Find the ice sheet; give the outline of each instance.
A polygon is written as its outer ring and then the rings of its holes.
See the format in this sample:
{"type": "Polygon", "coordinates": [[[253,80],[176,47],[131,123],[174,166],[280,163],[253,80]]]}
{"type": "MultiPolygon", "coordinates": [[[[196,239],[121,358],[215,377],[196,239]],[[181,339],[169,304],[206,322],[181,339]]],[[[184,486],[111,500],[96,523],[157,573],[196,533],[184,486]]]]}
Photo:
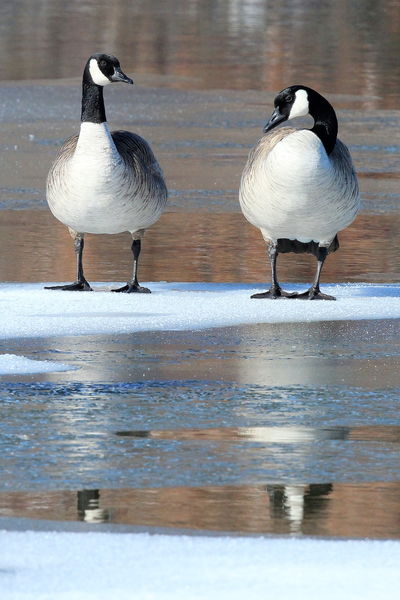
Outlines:
{"type": "Polygon", "coordinates": [[[234,600],[270,598],[305,600],[321,598],[325,600],[396,598],[398,593],[398,567],[400,559],[400,543],[395,541],[341,541],[302,539],[215,537],[137,534],[49,532],[4,532],[0,533],[0,585],[2,600],[111,600],[153,599],[162,600],[234,600]]]}
{"type": "Polygon", "coordinates": [[[70,370],[74,368],[64,364],[51,361],[39,361],[30,359],[23,356],[19,356],[11,354],[0,354],[0,375],[9,374],[17,375],[18,374],[30,374],[70,370]]]}
{"type": "MultiPolygon", "coordinates": [[[[4,338],[34,337],[118,333],[128,333],[147,330],[186,330],[256,323],[301,322],[340,320],[400,318],[400,284],[340,284],[323,286],[323,292],[337,296],[337,302],[296,300],[292,299],[266,300],[250,299],[250,294],[265,289],[260,285],[201,283],[144,283],[152,289],[153,294],[114,294],[109,290],[119,284],[93,284],[96,292],[72,292],[43,290],[44,284],[28,284],[11,283],[0,285],[0,335],[4,338]]],[[[288,290],[304,290],[306,285],[286,284],[288,290]]]]}

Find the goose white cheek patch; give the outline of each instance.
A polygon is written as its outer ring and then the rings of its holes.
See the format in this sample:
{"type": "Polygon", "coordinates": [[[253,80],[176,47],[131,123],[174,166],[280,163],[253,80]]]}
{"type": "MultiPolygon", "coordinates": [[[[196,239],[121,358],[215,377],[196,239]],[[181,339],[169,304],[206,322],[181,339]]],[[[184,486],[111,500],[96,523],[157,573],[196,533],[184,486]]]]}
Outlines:
{"type": "Polygon", "coordinates": [[[300,88],[295,94],[295,100],[292,107],[289,115],[289,119],[302,116],[309,114],[309,108],[308,95],[306,91],[300,88]]]}
{"type": "Polygon", "coordinates": [[[97,62],[95,59],[91,59],[89,65],[89,71],[92,79],[95,84],[103,86],[110,84],[111,82],[101,71],[98,66],[97,62]]]}

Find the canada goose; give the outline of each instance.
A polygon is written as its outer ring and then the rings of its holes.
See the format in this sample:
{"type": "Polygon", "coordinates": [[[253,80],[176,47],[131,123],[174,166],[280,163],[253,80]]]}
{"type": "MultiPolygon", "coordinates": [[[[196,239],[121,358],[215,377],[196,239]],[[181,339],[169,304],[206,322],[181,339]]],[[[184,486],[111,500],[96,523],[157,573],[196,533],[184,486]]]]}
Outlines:
{"type": "Polygon", "coordinates": [[[103,96],[103,87],[113,82],[134,83],[122,72],[118,59],[108,54],[93,54],[88,60],[84,69],[82,87],[82,106],[80,132],[66,141],[50,170],[47,180],[47,201],[54,216],[68,227],[74,242],[77,264],[77,280],[71,284],[46,287],[50,289],[92,291],[84,276],[82,258],[85,233],[102,234],[112,234],[128,231],[132,234],[133,272],[131,281],[121,288],[112,290],[118,292],[151,292],[147,288],[140,286],[137,277],[139,256],[141,248],[141,239],[146,229],[158,220],[166,204],[167,192],[161,169],[148,143],[140,136],[127,131],[110,131],[106,119],[103,96]]]}
{"type": "Polygon", "coordinates": [[[250,153],[242,175],[239,196],[241,208],[248,221],[259,228],[267,244],[272,273],[271,289],[263,293],[253,294],[252,298],[276,298],[281,297],[334,300],[334,297],[321,293],[319,286],[320,275],[327,254],[335,251],[339,246],[337,232],[348,226],[354,219],[359,207],[358,185],[348,148],[337,138],[338,124],[334,109],[324,97],[312,89],[304,86],[296,85],[285,89],[276,96],[274,103],[275,109],[264,128],[264,135],[250,153]],[[314,280],[308,291],[300,294],[284,292],[278,283],[276,264],[278,254],[287,252],[302,253],[312,253],[317,259],[317,268],[314,280]],[[314,118],[314,125],[311,130],[285,127],[270,133],[281,122],[309,114],[314,118]]]}

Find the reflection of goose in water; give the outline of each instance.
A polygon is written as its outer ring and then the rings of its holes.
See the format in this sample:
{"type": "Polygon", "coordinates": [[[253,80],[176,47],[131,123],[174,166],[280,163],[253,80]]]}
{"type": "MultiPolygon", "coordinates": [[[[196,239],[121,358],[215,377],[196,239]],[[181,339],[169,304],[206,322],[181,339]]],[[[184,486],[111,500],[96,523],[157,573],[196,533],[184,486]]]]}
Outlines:
{"type": "Polygon", "coordinates": [[[106,509],[100,508],[100,493],[98,489],[88,489],[86,490],[81,490],[77,492],[77,509],[80,519],[86,522],[97,523],[108,522],[110,519],[109,511],[106,509]]]}
{"type": "Polygon", "coordinates": [[[324,443],[333,440],[346,440],[349,435],[349,429],[345,427],[322,428],[293,425],[294,426],[254,427],[241,429],[241,434],[250,440],[259,444],[257,450],[257,460],[259,468],[263,469],[263,462],[266,469],[274,471],[275,476],[288,482],[278,485],[266,485],[270,501],[270,515],[275,524],[274,530],[281,531],[288,523],[291,533],[301,533],[308,517],[316,518],[316,511],[323,511],[328,501],[327,496],[332,489],[331,484],[309,484],[302,481],[306,472],[315,480],[327,478],[325,473],[317,474],[321,469],[319,463],[324,460],[326,447],[324,443]],[[290,464],[287,463],[290,456],[290,464]]]}
{"type": "Polygon", "coordinates": [[[305,485],[300,484],[298,485],[267,485],[266,487],[270,501],[270,508],[271,518],[279,524],[282,520],[288,522],[291,533],[302,533],[304,523],[310,515],[315,520],[317,514],[323,512],[329,502],[329,495],[333,488],[332,484],[313,484],[305,485]]]}
{"type": "Polygon", "coordinates": [[[318,441],[344,439],[345,433],[343,433],[343,428],[316,428],[304,426],[278,426],[264,427],[248,427],[240,428],[239,433],[240,437],[245,437],[250,439],[255,442],[276,443],[291,443],[289,444],[312,442],[318,441]]]}

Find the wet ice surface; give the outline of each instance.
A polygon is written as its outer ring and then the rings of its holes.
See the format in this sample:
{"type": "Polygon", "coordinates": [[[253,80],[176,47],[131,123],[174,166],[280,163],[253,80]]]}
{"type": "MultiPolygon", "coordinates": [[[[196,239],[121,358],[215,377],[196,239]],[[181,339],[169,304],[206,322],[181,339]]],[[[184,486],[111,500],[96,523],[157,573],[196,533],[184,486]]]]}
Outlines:
{"type": "Polygon", "coordinates": [[[1,347],[14,354],[22,352],[33,359],[60,361],[80,370],[31,376],[3,376],[0,447],[4,461],[0,515],[119,523],[188,529],[380,537],[400,537],[397,518],[399,425],[398,416],[400,377],[397,367],[399,352],[399,320],[387,320],[298,323],[272,323],[198,331],[135,332],[125,335],[59,337],[6,340],[1,347]]]}

